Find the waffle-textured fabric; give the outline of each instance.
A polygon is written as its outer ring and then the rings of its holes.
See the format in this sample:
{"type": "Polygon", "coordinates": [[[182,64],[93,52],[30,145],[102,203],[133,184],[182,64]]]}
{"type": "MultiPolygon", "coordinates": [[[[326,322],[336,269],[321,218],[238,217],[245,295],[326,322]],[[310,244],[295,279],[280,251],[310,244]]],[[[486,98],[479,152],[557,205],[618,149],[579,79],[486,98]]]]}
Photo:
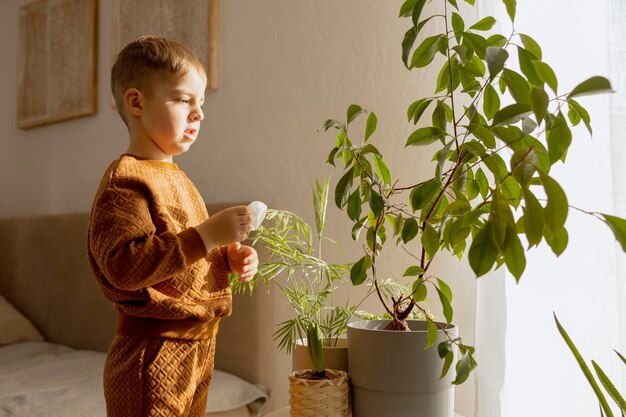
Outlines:
{"type": "Polygon", "coordinates": [[[163,338],[140,338],[117,335],[114,340],[105,365],[104,388],[108,417],[171,417],[175,416],[200,417],[205,415],[208,387],[213,374],[215,339],[195,341],[163,338]],[[134,374],[129,375],[128,370],[134,370],[134,374]]]}
{"type": "Polygon", "coordinates": [[[88,233],[88,256],[91,269],[106,298],[113,302],[119,314],[116,337],[109,350],[104,378],[108,416],[187,416],[198,401],[206,404],[206,392],[213,370],[214,341],[220,317],[230,314],[232,306],[225,247],[216,248],[208,254],[199,233],[193,227],[209,218],[205,205],[195,186],[174,163],[141,159],[130,155],[123,155],[107,168],[94,199],[88,233]],[[173,409],[162,409],[158,404],[172,404],[173,409]]]}

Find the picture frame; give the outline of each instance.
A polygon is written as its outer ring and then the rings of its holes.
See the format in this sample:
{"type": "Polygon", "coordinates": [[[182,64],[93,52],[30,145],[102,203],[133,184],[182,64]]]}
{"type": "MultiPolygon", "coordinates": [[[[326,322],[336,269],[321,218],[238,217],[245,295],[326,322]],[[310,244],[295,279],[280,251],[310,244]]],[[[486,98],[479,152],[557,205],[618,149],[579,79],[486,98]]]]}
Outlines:
{"type": "Polygon", "coordinates": [[[121,49],[127,44],[144,35],[157,35],[189,46],[204,65],[207,75],[207,90],[216,90],[218,85],[217,72],[217,26],[218,0],[161,0],[157,3],[153,0],[113,0],[112,27],[112,64],[121,49]]]}
{"type": "Polygon", "coordinates": [[[37,0],[23,6],[20,11],[18,72],[17,123],[18,128],[25,129],[84,116],[95,114],[97,110],[97,30],[98,0],[37,0]]]}

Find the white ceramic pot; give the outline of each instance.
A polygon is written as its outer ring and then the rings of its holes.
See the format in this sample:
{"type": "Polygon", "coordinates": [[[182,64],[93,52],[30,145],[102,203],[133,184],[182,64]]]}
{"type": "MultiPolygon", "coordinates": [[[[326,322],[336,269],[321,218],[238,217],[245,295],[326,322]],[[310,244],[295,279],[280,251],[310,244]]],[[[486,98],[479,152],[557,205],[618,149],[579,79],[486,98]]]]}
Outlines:
{"type": "MultiPolygon", "coordinates": [[[[436,344],[425,350],[427,339],[426,321],[408,321],[411,332],[382,330],[389,323],[387,319],[349,323],[347,332],[349,365],[352,388],[354,417],[379,417],[383,416],[406,417],[454,417],[454,387],[451,383],[454,376],[453,367],[444,379],[439,380],[443,363],[437,352],[437,344],[447,339],[444,332],[440,330],[436,344]]],[[[448,331],[454,338],[459,330],[454,326],[449,326],[448,331]]]]}

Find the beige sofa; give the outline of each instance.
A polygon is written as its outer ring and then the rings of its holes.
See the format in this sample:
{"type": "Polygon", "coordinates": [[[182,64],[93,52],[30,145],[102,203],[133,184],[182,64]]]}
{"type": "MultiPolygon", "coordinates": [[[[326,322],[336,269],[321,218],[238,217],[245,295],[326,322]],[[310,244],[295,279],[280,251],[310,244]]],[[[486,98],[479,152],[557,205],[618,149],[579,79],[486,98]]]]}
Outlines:
{"type": "MultiPolygon", "coordinates": [[[[103,297],[89,270],[86,258],[86,234],[89,217],[87,213],[78,213],[26,218],[0,219],[0,293],[36,326],[48,343],[63,345],[74,349],[101,352],[105,352],[113,336],[116,314],[111,305],[103,297]]],[[[273,326],[270,316],[270,299],[267,293],[261,290],[251,295],[238,295],[234,297],[233,315],[221,321],[218,337],[216,357],[216,369],[232,374],[252,384],[259,384],[271,391],[275,378],[272,372],[272,357],[274,350],[272,339],[273,326]]],[[[274,408],[266,407],[267,398],[260,398],[253,406],[209,415],[214,416],[257,415],[254,411],[274,408]]],[[[213,213],[231,204],[208,204],[209,213],[213,213]]],[[[2,414],[2,393],[0,393],[0,417],[2,414]]],[[[104,415],[102,410],[89,415],[94,416],[104,415]]],[[[0,388],[3,378],[0,365],[0,388]]],[[[211,392],[208,399],[211,404],[211,392]]]]}

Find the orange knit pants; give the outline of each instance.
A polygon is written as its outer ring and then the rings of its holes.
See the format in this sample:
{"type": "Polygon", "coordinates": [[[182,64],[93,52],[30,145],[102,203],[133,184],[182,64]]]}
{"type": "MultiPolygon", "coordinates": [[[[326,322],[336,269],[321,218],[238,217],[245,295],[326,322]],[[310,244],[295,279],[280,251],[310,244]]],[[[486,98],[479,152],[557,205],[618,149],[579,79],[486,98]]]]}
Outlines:
{"type": "Polygon", "coordinates": [[[215,338],[204,340],[188,340],[161,338],[145,338],[116,335],[108,353],[104,371],[104,388],[108,417],[201,417],[205,415],[208,389],[213,374],[215,347],[215,338]]]}

